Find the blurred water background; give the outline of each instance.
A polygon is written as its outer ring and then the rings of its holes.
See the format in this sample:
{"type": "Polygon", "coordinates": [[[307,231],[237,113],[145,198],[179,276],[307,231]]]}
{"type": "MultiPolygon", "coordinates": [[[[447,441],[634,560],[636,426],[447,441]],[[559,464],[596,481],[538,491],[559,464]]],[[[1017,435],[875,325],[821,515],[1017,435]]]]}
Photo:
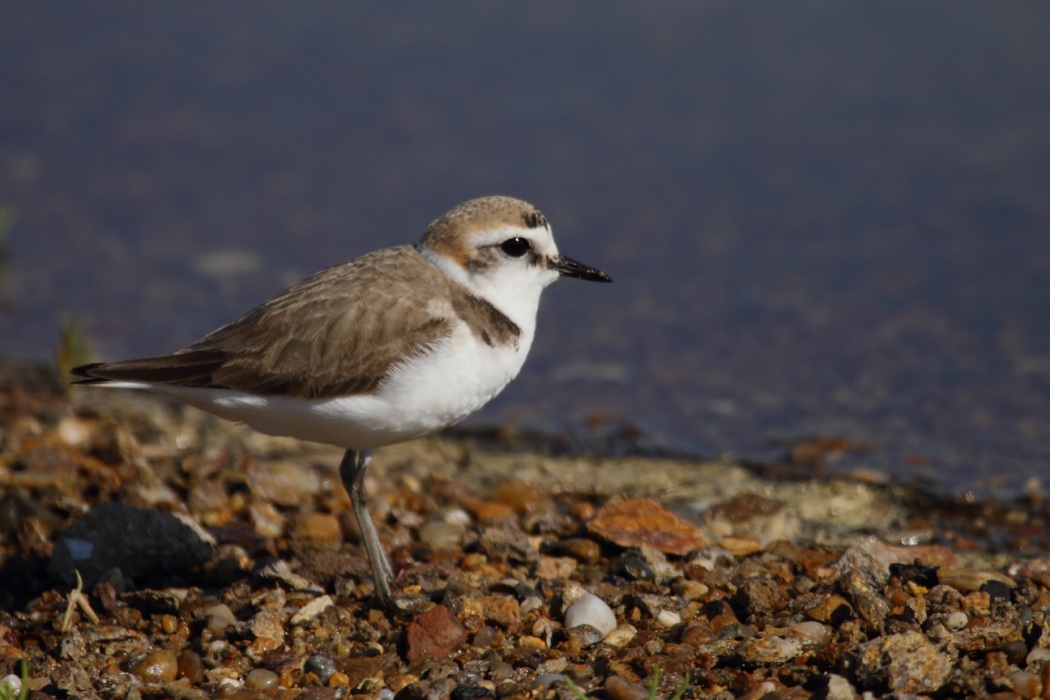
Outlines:
{"type": "Polygon", "coordinates": [[[1050,444],[1050,5],[1037,3],[873,2],[342,3],[7,3],[0,11],[0,206],[8,219],[1,284],[0,354],[51,359],[62,317],[84,326],[98,356],[111,359],[173,351],[305,275],[378,247],[416,241],[429,221],[464,199],[497,192],[529,199],[546,212],[564,253],[609,271],[616,285],[559,282],[545,296],[537,342],[523,374],[472,422],[570,431],[583,442],[622,433],[646,448],[768,459],[799,438],[838,437],[867,447],[828,468],[867,468],[949,492],[1006,495],[1047,486],[1050,444]]]}

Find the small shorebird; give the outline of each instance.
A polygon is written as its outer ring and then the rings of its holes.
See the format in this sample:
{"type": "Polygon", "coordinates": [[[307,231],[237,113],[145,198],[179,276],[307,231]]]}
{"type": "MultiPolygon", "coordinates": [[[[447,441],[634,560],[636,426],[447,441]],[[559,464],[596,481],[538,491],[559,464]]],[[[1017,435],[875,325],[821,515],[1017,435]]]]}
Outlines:
{"type": "Polygon", "coordinates": [[[183,349],[166,356],[85,365],[74,369],[74,383],[150,390],[264,432],[344,447],[340,476],[351,502],[372,569],[376,601],[387,610],[399,610],[390,588],[394,575],[367,508],[363,477],[374,449],[432,433],[462,420],[497,395],[520,370],[532,343],[541,291],[561,276],[611,283],[607,274],[559,254],[546,218],[534,206],[515,198],[492,196],[464,202],[430,224],[419,245],[382,249],[317,273],[183,349]]]}

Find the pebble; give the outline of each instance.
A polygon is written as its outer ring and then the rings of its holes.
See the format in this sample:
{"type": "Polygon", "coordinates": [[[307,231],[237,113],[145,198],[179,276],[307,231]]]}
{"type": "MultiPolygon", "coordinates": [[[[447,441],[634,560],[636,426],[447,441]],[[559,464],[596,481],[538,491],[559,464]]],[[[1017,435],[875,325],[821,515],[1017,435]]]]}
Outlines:
{"type": "Polygon", "coordinates": [[[733,600],[744,613],[746,621],[770,615],[780,609],[785,604],[785,598],[780,586],[769,579],[758,577],[753,577],[743,581],[739,584],[733,600]]]}
{"type": "Polygon", "coordinates": [[[616,675],[610,675],[605,681],[604,688],[614,700],[647,700],[650,696],[647,688],[637,683],[630,682],[616,675]]]}
{"type": "Polygon", "coordinates": [[[710,589],[707,585],[699,582],[688,579],[678,579],[671,588],[674,594],[688,601],[698,601],[702,599],[709,593],[710,589]]]}
{"type": "Polygon", "coordinates": [[[632,624],[625,623],[618,626],[606,635],[603,641],[611,646],[620,648],[624,647],[634,639],[638,631],[632,624]]]}
{"type": "Polygon", "coordinates": [[[716,504],[703,512],[703,523],[708,533],[720,539],[730,537],[744,537],[766,542],[774,540],[794,538],[800,526],[797,519],[788,517],[783,505],[779,501],[752,494],[745,494],[716,504]]]}
{"type": "Polygon", "coordinates": [[[655,617],[656,621],[663,627],[670,628],[675,626],[681,623],[682,619],[680,614],[671,610],[662,610],[655,617]]]}
{"type": "Polygon", "coordinates": [[[533,576],[540,579],[552,581],[557,581],[566,579],[572,576],[576,571],[578,564],[576,559],[569,557],[560,557],[542,556],[536,563],[533,569],[533,576]]]}
{"type": "Polygon", "coordinates": [[[589,647],[602,641],[605,635],[602,631],[595,628],[589,624],[580,624],[567,629],[569,640],[569,650],[575,653],[581,650],[589,647]]]}
{"type": "Polygon", "coordinates": [[[614,612],[601,598],[590,593],[586,593],[566,610],[564,620],[565,627],[570,629],[584,625],[588,625],[599,631],[603,636],[608,634],[618,625],[614,612]]]}
{"type": "Polygon", "coordinates": [[[286,519],[270,502],[255,502],[249,505],[248,513],[255,531],[263,537],[274,538],[281,536],[285,529],[286,519]]]}
{"type": "Polygon", "coordinates": [[[699,528],[680,519],[665,506],[647,499],[630,498],[612,502],[601,508],[594,518],[587,523],[588,531],[625,548],[636,548],[645,544],[667,554],[683,555],[706,546],[706,540],[699,528]]]}
{"type": "Polygon", "coordinates": [[[329,678],[337,671],[336,666],[334,661],[328,657],[320,654],[312,654],[306,661],[303,668],[304,673],[311,673],[317,676],[320,680],[322,684],[327,685],[329,678]]]}
{"type": "Polygon", "coordinates": [[[279,678],[277,674],[272,671],[266,669],[256,668],[249,672],[244,679],[244,684],[246,688],[258,690],[265,690],[277,688],[279,684],[279,678]]]}
{"type": "Polygon", "coordinates": [[[802,641],[797,636],[770,636],[762,638],[757,637],[743,641],[736,650],[737,655],[746,663],[760,665],[776,665],[783,664],[799,656],[803,651],[802,641]]]}
{"type": "Polygon", "coordinates": [[[950,659],[922,634],[914,631],[901,634],[887,635],[862,644],[850,654],[855,668],[855,678],[863,687],[884,686],[896,693],[927,694],[936,692],[947,679],[952,667],[950,659]]]}
{"type": "Polygon", "coordinates": [[[324,595],[310,601],[299,609],[290,619],[289,624],[294,625],[301,625],[311,620],[333,605],[335,604],[330,596],[324,595]]]}
{"type": "Polygon", "coordinates": [[[1042,694],[1042,682],[1037,674],[1027,671],[1015,671],[1009,674],[1010,683],[1015,693],[1026,700],[1037,698],[1042,694]]]}
{"type": "Polygon", "coordinates": [[[570,557],[582,563],[591,565],[595,564],[600,560],[601,554],[601,549],[599,544],[592,539],[575,537],[567,539],[562,542],[559,547],[559,552],[565,556],[570,557]]]}
{"type": "Polygon", "coordinates": [[[142,509],[115,502],[105,502],[94,507],[66,528],[59,537],[48,565],[49,571],[70,585],[75,584],[77,571],[82,578],[84,588],[89,590],[109,570],[117,568],[127,577],[134,578],[148,573],[153,575],[171,571],[182,572],[203,564],[211,558],[214,539],[190,519],[162,511],[142,509]]]}
{"type": "Polygon", "coordinates": [[[178,675],[178,660],[174,651],[167,649],[161,649],[148,654],[134,664],[131,670],[133,674],[139,677],[144,683],[160,683],[173,681],[178,675]]]}
{"type": "Polygon", "coordinates": [[[0,697],[18,698],[22,687],[22,680],[18,675],[10,674],[0,679],[0,689],[7,689],[6,693],[0,691],[0,697]]]}
{"type": "Polygon", "coordinates": [[[230,608],[226,605],[221,603],[208,608],[205,612],[206,622],[206,626],[214,635],[222,635],[225,631],[227,627],[236,623],[237,619],[230,608]]]}
{"type": "Polygon", "coordinates": [[[269,503],[292,508],[302,506],[308,498],[321,493],[322,483],[317,472],[295,462],[287,461],[268,460],[256,463],[249,471],[249,488],[259,502],[269,503]]]}
{"type": "Polygon", "coordinates": [[[303,540],[315,546],[335,545],[342,541],[341,527],[337,518],[330,514],[313,512],[315,513],[296,513],[289,519],[288,528],[289,536],[295,539],[303,540]]]}
{"type": "Polygon", "coordinates": [[[830,673],[827,677],[827,685],[823,696],[824,700],[856,700],[858,694],[854,688],[847,679],[840,675],[830,673]]]}
{"type": "Polygon", "coordinates": [[[205,678],[205,669],[203,661],[198,653],[189,649],[185,649],[179,654],[177,662],[178,668],[177,677],[186,679],[190,683],[195,685],[200,683],[205,678]]]}
{"type": "Polygon", "coordinates": [[[629,550],[612,562],[612,572],[629,580],[653,580],[655,577],[655,573],[643,556],[638,552],[633,550],[629,550]]]}
{"type": "Polygon", "coordinates": [[[479,545],[482,552],[492,561],[498,561],[522,563],[532,563],[539,559],[540,553],[526,535],[521,531],[504,528],[490,527],[484,529],[479,539],[479,545]]]}
{"type": "Polygon", "coordinates": [[[409,623],[405,632],[406,646],[405,656],[411,663],[427,657],[445,657],[467,640],[467,630],[445,605],[438,605],[424,613],[413,618],[409,623]]]}
{"type": "Polygon", "coordinates": [[[422,525],[419,530],[419,540],[434,551],[451,551],[459,549],[463,542],[466,530],[465,525],[442,520],[430,520],[422,525]]]}
{"type": "MultiPolygon", "coordinates": [[[[1009,598],[1009,589],[1016,587],[1016,582],[1004,575],[992,572],[943,567],[937,571],[938,580],[941,584],[949,586],[963,593],[969,593],[979,591],[990,583],[996,582],[1006,589],[1005,598],[1009,598]]],[[[997,591],[1002,589],[996,587],[997,591]]]]}
{"type": "Polygon", "coordinates": [[[834,635],[834,630],[831,626],[815,621],[805,621],[792,625],[789,629],[797,635],[804,645],[820,647],[825,645],[830,642],[834,635]]]}

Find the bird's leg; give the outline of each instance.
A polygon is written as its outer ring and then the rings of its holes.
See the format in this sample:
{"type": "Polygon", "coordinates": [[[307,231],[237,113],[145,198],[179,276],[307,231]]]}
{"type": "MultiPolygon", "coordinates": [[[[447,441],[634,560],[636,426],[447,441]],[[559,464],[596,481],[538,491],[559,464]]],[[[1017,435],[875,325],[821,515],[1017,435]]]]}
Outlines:
{"type": "Polygon", "coordinates": [[[383,608],[389,611],[399,611],[393,596],[390,585],[394,578],[394,572],[383,549],[374,524],[367,507],[367,496],[364,485],[364,476],[372,455],[371,450],[360,451],[346,450],[339,469],[342,482],[349,496],[372,570],[376,599],[383,608]]]}

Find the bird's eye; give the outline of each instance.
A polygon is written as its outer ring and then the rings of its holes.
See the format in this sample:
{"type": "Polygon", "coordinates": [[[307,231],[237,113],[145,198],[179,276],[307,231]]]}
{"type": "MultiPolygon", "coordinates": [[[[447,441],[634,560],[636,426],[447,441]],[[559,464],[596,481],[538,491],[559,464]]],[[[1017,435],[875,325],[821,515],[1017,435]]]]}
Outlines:
{"type": "Polygon", "coordinates": [[[500,246],[503,251],[508,255],[515,258],[519,258],[526,254],[530,247],[530,243],[527,239],[520,237],[516,237],[504,241],[500,246]]]}

